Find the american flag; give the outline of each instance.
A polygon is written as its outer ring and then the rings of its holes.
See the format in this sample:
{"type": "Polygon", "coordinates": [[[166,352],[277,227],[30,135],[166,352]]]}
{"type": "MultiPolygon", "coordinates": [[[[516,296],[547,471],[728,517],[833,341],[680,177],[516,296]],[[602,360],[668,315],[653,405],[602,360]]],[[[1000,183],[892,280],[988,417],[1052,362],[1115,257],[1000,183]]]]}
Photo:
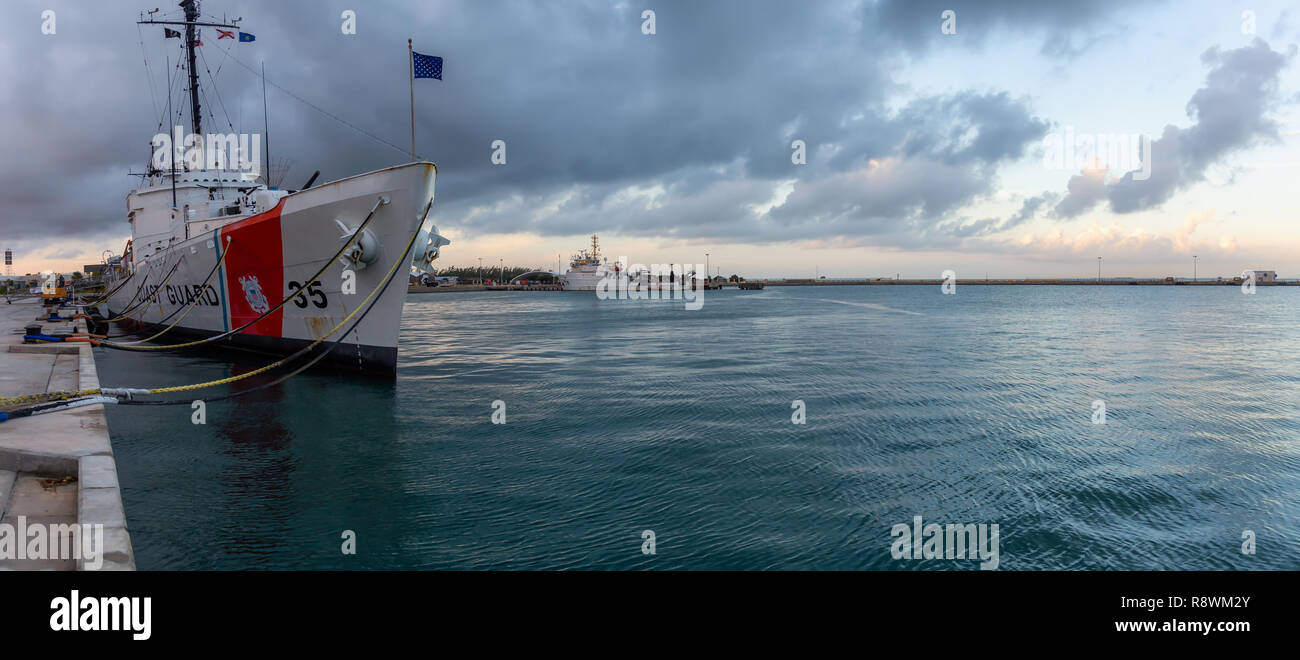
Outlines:
{"type": "Polygon", "coordinates": [[[432,78],[441,80],[443,64],[443,60],[441,57],[425,55],[412,51],[414,78],[432,78]]]}

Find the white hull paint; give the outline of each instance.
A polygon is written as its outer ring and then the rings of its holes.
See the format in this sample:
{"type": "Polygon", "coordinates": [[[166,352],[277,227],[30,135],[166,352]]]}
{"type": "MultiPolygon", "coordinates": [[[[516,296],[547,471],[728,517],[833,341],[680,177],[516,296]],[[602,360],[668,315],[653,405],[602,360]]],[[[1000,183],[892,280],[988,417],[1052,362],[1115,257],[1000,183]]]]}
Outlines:
{"type": "Polygon", "coordinates": [[[564,280],[565,290],[582,291],[595,291],[599,282],[604,278],[593,271],[583,271],[569,270],[564,276],[564,280]]]}
{"type": "MultiPolygon", "coordinates": [[[[243,332],[213,344],[288,354],[326,334],[360,306],[373,289],[382,285],[394,262],[400,260],[395,276],[354,331],[343,334],[356,317],[326,341],[342,340],[327,360],[359,371],[394,372],[411,255],[403,253],[433,197],[436,167],[424,161],[359,175],[286,195],[274,208],[231,221],[135,259],[128,267],[138,275],[107,300],[103,314],[108,318],[119,316],[141,298],[149,301],[128,314],[125,325],[151,334],[183,317],[167,335],[209,336],[237,328],[283,300],[339,250],[346,235],[335,222],[339,220],[354,231],[382,196],[391,202],[379,208],[368,227],[379,245],[373,262],[355,273],[355,293],[343,293],[344,264],[336,260],[299,296],[243,332]],[[219,244],[231,251],[206,288],[201,286],[219,260],[219,244]],[[179,260],[180,265],[166,283],[167,274],[179,260]],[[192,310],[182,310],[197,298],[192,310]]],[[[417,242],[414,252],[424,248],[417,242]]]]}

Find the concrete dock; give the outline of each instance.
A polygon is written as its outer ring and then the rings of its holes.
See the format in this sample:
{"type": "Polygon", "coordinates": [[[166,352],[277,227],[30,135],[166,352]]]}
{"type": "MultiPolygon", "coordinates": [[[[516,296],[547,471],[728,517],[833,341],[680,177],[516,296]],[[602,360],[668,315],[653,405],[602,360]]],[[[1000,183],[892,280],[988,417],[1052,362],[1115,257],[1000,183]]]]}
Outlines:
{"type": "Polygon", "coordinates": [[[408,293],[444,293],[474,291],[482,291],[487,288],[483,285],[476,284],[462,285],[425,286],[418,284],[412,284],[408,286],[408,293]]]}
{"type": "MultiPolygon", "coordinates": [[[[102,564],[81,559],[52,557],[33,559],[0,555],[0,570],[135,570],[135,561],[121,497],[117,472],[103,405],[99,404],[0,422],[0,529],[19,530],[39,525],[103,525],[102,564]]],[[[91,346],[83,343],[22,344],[23,328],[44,314],[37,299],[14,300],[10,305],[0,300],[0,398],[61,390],[99,388],[91,346]]],[[[73,321],[40,321],[43,332],[85,332],[85,319],[73,321]]],[[[16,542],[26,544],[26,538],[16,537],[16,542]]],[[[70,308],[61,313],[72,315],[70,308]]]]}

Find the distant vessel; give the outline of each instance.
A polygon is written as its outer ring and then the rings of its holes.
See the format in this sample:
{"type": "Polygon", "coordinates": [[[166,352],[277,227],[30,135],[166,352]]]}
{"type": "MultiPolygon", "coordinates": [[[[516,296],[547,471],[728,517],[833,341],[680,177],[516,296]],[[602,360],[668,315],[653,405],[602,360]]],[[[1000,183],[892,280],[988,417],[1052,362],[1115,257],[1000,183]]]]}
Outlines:
{"type": "Polygon", "coordinates": [[[564,274],[562,282],[565,290],[584,291],[596,291],[600,282],[607,278],[622,280],[621,286],[630,290],[649,291],[669,291],[687,286],[688,288],[707,287],[702,276],[698,276],[694,270],[687,270],[687,264],[668,264],[648,268],[642,265],[628,265],[625,273],[622,269],[626,264],[624,259],[609,265],[600,254],[598,237],[592,234],[590,249],[580,250],[571,257],[570,269],[564,274]]]}
{"type": "Polygon", "coordinates": [[[570,269],[564,274],[563,281],[566,290],[587,291],[595,291],[598,284],[604,276],[600,271],[602,259],[599,253],[598,237],[592,234],[590,249],[581,250],[571,257],[570,269]]]}

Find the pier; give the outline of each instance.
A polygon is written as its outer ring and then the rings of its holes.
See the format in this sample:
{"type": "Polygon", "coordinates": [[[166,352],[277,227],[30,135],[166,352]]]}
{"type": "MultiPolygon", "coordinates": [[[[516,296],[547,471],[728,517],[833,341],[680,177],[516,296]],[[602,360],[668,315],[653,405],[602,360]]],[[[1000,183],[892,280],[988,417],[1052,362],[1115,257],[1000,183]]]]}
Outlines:
{"type": "Polygon", "coordinates": [[[477,284],[457,285],[426,286],[418,284],[412,284],[408,286],[408,294],[425,293],[450,293],[455,292],[478,291],[486,290],[486,286],[477,284]]]}
{"type": "MultiPolygon", "coordinates": [[[[82,558],[0,558],[0,570],[135,570],[135,561],[121,497],[117,470],[103,405],[99,404],[0,422],[0,523],[16,530],[42,525],[103,525],[103,545],[99,560],[92,564],[82,558]]],[[[87,331],[85,320],[39,320],[44,310],[36,299],[14,300],[12,304],[0,303],[0,398],[63,390],[75,390],[100,387],[91,346],[84,343],[23,344],[23,327],[39,322],[43,333],[87,331]]],[[[27,538],[15,537],[15,543],[27,544],[27,538]]],[[[62,312],[72,315],[71,307],[62,312]]]]}
{"type": "Polygon", "coordinates": [[[475,291],[561,291],[565,290],[562,286],[551,284],[528,285],[516,284],[466,284],[431,286],[425,286],[417,284],[413,284],[408,287],[408,293],[412,294],[421,293],[445,293],[475,291]]]}

